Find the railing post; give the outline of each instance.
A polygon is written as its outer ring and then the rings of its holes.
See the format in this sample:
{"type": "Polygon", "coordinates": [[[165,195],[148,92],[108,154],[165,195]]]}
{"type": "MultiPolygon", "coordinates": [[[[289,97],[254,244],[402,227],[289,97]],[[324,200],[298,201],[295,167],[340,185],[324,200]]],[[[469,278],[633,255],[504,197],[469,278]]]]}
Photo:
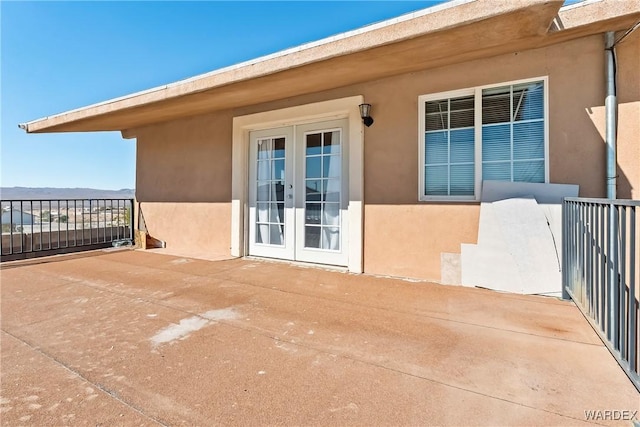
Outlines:
{"type": "Polygon", "coordinates": [[[130,238],[133,246],[134,244],[135,246],[135,235],[134,231],[135,217],[135,207],[134,200],[136,199],[130,199],[130,204],[131,208],[130,215],[130,238]]]}
{"type": "Polygon", "coordinates": [[[631,371],[638,373],[638,355],[636,351],[637,347],[637,342],[636,338],[638,329],[637,308],[638,303],[636,299],[635,269],[639,267],[636,263],[636,210],[634,206],[630,206],[630,227],[629,258],[631,261],[629,265],[629,290],[628,307],[627,309],[629,314],[628,333],[629,363],[631,371]]]}
{"type": "Polygon", "coordinates": [[[601,330],[605,331],[606,324],[608,321],[606,317],[607,292],[608,274],[608,263],[606,247],[607,213],[606,205],[600,204],[600,240],[599,238],[601,255],[600,260],[600,299],[599,303],[600,311],[599,317],[601,330]]]}
{"type": "Polygon", "coordinates": [[[10,221],[9,228],[10,232],[9,249],[9,253],[13,255],[14,250],[13,249],[13,202],[11,202],[9,207],[10,209],[10,221]]]}
{"type": "Polygon", "coordinates": [[[569,263],[569,231],[568,233],[569,225],[569,203],[565,198],[562,203],[562,248],[562,299],[571,299],[567,289],[569,282],[568,274],[569,275],[568,267],[569,263]]]}
{"type": "Polygon", "coordinates": [[[610,204],[609,235],[609,280],[610,284],[609,289],[609,320],[610,324],[609,333],[609,338],[617,351],[620,347],[619,338],[619,320],[617,313],[619,298],[619,280],[617,268],[618,263],[617,254],[617,236],[618,232],[617,219],[617,207],[612,203],[610,204]]]}
{"type": "Polygon", "coordinates": [[[619,314],[618,318],[619,332],[619,349],[623,358],[626,358],[627,351],[626,338],[627,334],[626,289],[626,206],[620,206],[618,227],[619,232],[618,245],[618,261],[617,265],[618,275],[618,300],[619,314]]]}

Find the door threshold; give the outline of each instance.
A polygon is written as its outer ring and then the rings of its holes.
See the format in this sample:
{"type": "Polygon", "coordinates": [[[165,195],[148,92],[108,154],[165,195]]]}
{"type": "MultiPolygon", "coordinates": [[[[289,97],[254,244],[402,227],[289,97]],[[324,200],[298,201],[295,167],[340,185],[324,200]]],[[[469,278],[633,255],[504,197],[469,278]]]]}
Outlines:
{"type": "Polygon", "coordinates": [[[249,255],[242,257],[242,259],[249,260],[266,262],[283,263],[303,268],[313,268],[322,269],[330,271],[348,273],[348,267],[344,266],[325,264],[306,262],[275,258],[263,257],[249,255]]]}

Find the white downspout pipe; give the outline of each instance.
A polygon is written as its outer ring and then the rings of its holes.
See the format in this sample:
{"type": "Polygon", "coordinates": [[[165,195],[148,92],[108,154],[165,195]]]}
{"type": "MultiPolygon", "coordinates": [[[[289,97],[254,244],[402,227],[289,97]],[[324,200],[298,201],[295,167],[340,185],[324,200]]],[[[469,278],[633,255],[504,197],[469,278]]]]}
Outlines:
{"type": "MultiPolygon", "coordinates": [[[[615,55],[614,51],[615,37],[615,32],[605,32],[606,83],[605,114],[606,168],[607,198],[611,200],[616,199],[617,168],[616,159],[616,110],[617,106],[615,80],[615,55]]],[[[619,297],[619,288],[617,268],[617,233],[617,212],[612,203],[609,207],[608,230],[608,255],[607,259],[608,275],[608,306],[609,314],[607,335],[610,341],[614,341],[614,337],[618,336],[617,312],[615,308],[619,297]]]]}
{"type": "Polygon", "coordinates": [[[606,137],[607,166],[606,174],[607,182],[607,198],[612,199],[616,199],[617,177],[616,150],[616,133],[617,125],[616,121],[617,105],[616,95],[615,68],[616,67],[614,55],[615,32],[605,32],[605,39],[606,77],[606,87],[605,110],[606,117],[605,126],[606,137]]]}

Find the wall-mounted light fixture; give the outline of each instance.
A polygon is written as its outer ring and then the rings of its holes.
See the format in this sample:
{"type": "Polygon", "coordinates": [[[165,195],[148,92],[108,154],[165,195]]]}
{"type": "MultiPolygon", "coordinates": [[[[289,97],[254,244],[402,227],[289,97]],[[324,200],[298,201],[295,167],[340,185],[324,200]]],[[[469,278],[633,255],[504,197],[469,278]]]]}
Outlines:
{"type": "Polygon", "coordinates": [[[361,104],[359,105],[360,113],[361,117],[365,126],[369,127],[370,126],[374,123],[374,119],[370,116],[371,104],[361,104]]]}

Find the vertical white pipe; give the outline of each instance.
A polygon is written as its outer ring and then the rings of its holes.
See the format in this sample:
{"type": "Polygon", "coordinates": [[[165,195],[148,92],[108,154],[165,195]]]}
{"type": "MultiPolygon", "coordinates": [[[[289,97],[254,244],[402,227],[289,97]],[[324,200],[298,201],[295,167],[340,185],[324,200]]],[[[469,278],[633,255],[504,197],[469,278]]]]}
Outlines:
{"type": "MultiPolygon", "coordinates": [[[[616,175],[617,170],[616,159],[616,106],[615,73],[615,59],[614,54],[615,32],[605,32],[606,85],[605,112],[605,132],[607,156],[606,160],[607,164],[606,171],[607,199],[616,199],[616,175]]],[[[618,327],[617,322],[618,314],[616,309],[617,305],[619,288],[617,264],[617,216],[613,203],[609,207],[608,230],[608,252],[607,261],[609,285],[607,294],[609,315],[608,322],[607,336],[610,342],[616,342],[618,334],[618,327]]]]}
{"type": "Polygon", "coordinates": [[[613,47],[615,40],[615,32],[606,32],[605,37],[606,78],[606,88],[605,109],[606,119],[605,126],[606,136],[607,168],[606,174],[607,184],[607,198],[612,199],[616,198],[617,179],[616,154],[616,130],[617,126],[616,119],[617,102],[616,98],[615,75],[615,68],[613,47]]]}

